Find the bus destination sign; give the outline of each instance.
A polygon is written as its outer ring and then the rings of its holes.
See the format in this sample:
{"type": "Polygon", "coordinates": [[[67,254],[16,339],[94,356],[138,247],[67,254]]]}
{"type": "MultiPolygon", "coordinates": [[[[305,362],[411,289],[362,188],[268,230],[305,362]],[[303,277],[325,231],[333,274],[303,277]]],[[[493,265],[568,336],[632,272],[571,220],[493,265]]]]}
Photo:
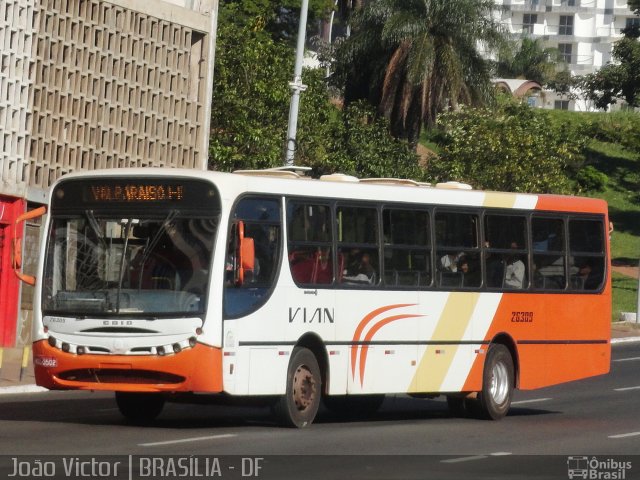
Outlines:
{"type": "Polygon", "coordinates": [[[85,198],[92,202],[109,203],[148,202],[178,202],[184,199],[184,186],[180,184],[109,184],[87,185],[85,192],[86,194],[85,198]]]}

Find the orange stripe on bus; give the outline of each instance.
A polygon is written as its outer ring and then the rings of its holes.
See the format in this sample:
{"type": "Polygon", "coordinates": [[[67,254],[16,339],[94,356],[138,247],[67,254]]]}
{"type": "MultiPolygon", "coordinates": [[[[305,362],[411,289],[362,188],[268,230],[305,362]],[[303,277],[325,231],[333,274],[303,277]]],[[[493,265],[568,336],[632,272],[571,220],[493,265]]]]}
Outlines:
{"type": "MultiPolygon", "coordinates": [[[[393,316],[387,317],[373,325],[365,337],[365,341],[369,342],[380,328],[392,322],[403,319],[421,317],[424,315],[414,314],[402,314],[393,316]]],[[[366,362],[369,345],[363,345],[360,350],[360,382],[363,386],[364,375],[366,366],[366,362]]]]}
{"type": "MultiPolygon", "coordinates": [[[[390,305],[379,308],[373,311],[368,314],[361,320],[356,329],[353,338],[353,343],[358,342],[363,331],[367,324],[377,316],[383,313],[396,308],[400,308],[409,306],[413,306],[416,304],[393,304],[395,305],[390,305]]],[[[352,377],[355,377],[355,373],[357,354],[358,350],[357,346],[353,346],[351,354],[352,372],[352,377]]]]}

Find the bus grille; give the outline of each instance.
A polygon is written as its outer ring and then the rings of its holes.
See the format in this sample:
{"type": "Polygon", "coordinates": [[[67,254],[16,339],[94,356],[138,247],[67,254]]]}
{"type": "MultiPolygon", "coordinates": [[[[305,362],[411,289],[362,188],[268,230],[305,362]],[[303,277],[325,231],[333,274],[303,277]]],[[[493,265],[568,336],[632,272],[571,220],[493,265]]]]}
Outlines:
{"type": "Polygon", "coordinates": [[[185,381],[185,377],[162,372],[143,370],[94,369],[79,369],[64,372],[59,375],[59,379],[70,381],[94,383],[117,383],[140,384],[177,384],[185,381]]]}

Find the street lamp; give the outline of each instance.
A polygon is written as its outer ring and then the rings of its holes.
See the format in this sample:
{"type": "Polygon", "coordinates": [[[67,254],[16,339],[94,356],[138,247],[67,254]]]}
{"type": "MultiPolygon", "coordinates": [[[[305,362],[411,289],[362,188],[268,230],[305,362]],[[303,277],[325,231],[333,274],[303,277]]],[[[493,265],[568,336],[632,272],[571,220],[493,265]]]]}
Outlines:
{"type": "Polygon", "coordinates": [[[301,77],[304,54],[304,48],[306,36],[306,27],[308,11],[308,0],[302,0],[296,51],[296,59],[294,69],[294,76],[293,81],[288,83],[292,92],[288,124],[286,150],[285,166],[293,166],[296,147],[296,138],[300,93],[308,87],[303,84],[301,77]]]}

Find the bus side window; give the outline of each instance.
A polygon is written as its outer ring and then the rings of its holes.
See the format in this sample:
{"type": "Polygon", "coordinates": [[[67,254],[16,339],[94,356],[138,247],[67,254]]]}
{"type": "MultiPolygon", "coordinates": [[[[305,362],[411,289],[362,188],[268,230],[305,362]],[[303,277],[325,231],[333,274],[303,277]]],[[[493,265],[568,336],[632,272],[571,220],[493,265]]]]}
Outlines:
{"type": "Polygon", "coordinates": [[[383,262],[384,272],[384,282],[387,287],[424,287],[431,285],[431,249],[429,212],[417,210],[407,210],[384,208],[383,214],[384,258],[383,262]]]}
{"type": "Polygon", "coordinates": [[[576,290],[599,290],[604,282],[605,265],[604,250],[604,225],[602,220],[580,219],[569,219],[569,236],[570,260],[569,267],[571,277],[570,288],[576,290]]]}
{"type": "Polygon", "coordinates": [[[564,290],[566,285],[565,260],[565,244],[564,223],[562,219],[533,216],[531,222],[532,236],[533,242],[532,246],[533,254],[533,288],[547,290],[564,290]]]}
{"type": "Polygon", "coordinates": [[[438,211],[435,216],[437,286],[444,288],[476,288],[481,286],[481,275],[480,254],[478,238],[478,216],[474,214],[442,211],[438,211]]]}
{"type": "Polygon", "coordinates": [[[305,285],[325,285],[332,284],[334,276],[333,265],[333,252],[331,226],[331,208],[327,205],[323,205],[292,201],[287,205],[289,265],[292,277],[296,284],[305,285]]]}
{"type": "Polygon", "coordinates": [[[336,221],[339,263],[345,265],[341,268],[339,281],[342,285],[366,287],[379,284],[380,264],[378,242],[378,220],[377,209],[372,207],[338,206],[336,210],[336,221]]]}
{"type": "Polygon", "coordinates": [[[490,288],[498,288],[512,290],[527,289],[529,284],[527,239],[528,237],[526,217],[506,214],[488,214],[484,216],[485,254],[485,273],[486,285],[490,288]]]}
{"type": "Polygon", "coordinates": [[[227,241],[227,250],[225,254],[225,275],[224,308],[225,316],[233,318],[248,314],[257,309],[266,301],[270,293],[277,274],[281,252],[281,224],[280,203],[279,199],[250,196],[244,198],[238,202],[232,215],[232,220],[227,241]],[[234,272],[237,267],[237,228],[241,221],[244,228],[244,237],[253,241],[254,260],[251,268],[245,271],[244,281],[240,284],[234,281],[234,272]]]}

